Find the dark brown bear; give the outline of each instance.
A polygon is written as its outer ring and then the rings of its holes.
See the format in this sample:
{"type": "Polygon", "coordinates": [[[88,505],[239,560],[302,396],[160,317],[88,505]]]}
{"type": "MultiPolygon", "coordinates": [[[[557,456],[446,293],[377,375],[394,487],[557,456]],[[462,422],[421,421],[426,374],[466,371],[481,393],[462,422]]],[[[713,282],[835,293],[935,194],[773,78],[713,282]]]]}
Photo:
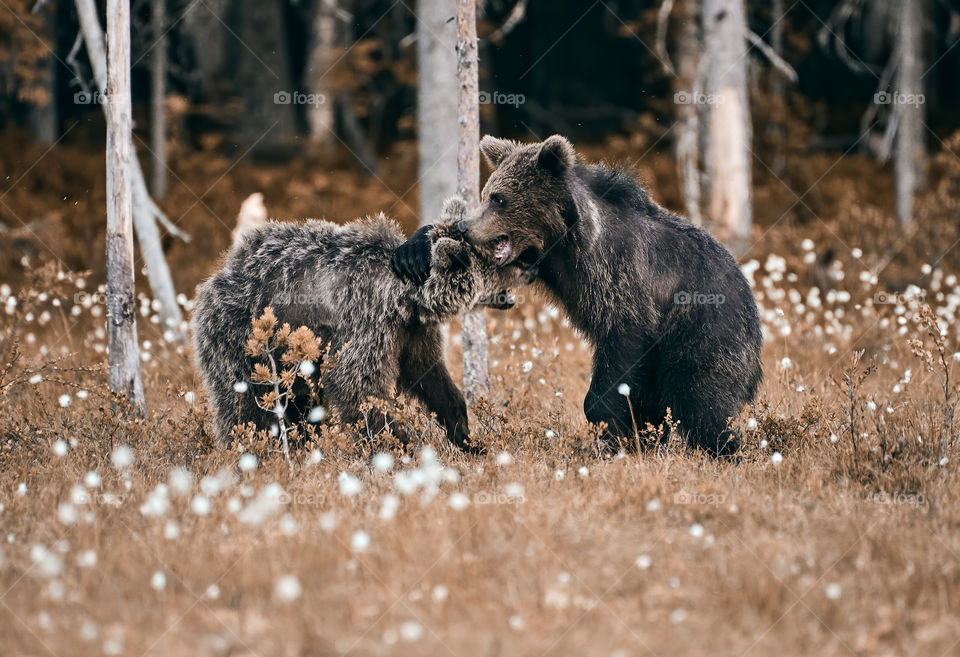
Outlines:
{"type": "MultiPolygon", "coordinates": [[[[555,135],[540,143],[524,145],[486,136],[479,147],[494,170],[483,190],[479,209],[460,226],[470,242],[491,251],[500,267],[518,263],[537,272],[539,285],[565,309],[572,323],[595,345],[593,376],[583,407],[588,421],[608,423],[608,441],[633,433],[632,406],[638,426],[662,423],[668,407],[690,443],[717,455],[737,450],[740,438],[727,424],[755,396],[761,377],[761,329],[754,297],[734,258],[712,236],[654,203],[632,176],[621,170],[579,162],[568,139],[555,135]]],[[[394,254],[394,271],[419,281],[430,268],[430,253],[424,245],[426,232],[419,232],[394,254]]]]}
{"type": "MultiPolygon", "coordinates": [[[[329,344],[337,359],[321,380],[324,398],[349,423],[360,419],[360,406],[370,398],[389,399],[398,390],[419,398],[445,428],[449,439],[461,448],[467,447],[468,429],[465,401],[444,365],[440,322],[479,304],[502,308],[513,304],[505,289],[530,282],[528,275],[517,267],[497,267],[488,254],[480,253],[463,239],[456,226],[466,215],[462,200],[449,199],[429,243],[436,270],[420,288],[396,278],[390,270],[391,255],[403,239],[398,227],[383,216],[342,225],[313,220],[303,224],[269,223],[245,232],[231,249],[221,270],[199,287],[192,323],[196,360],[214,410],[216,435],[224,441],[235,424],[252,422],[267,430],[277,419],[257,406],[255,396],[265,392],[250,381],[253,364],[243,349],[252,323],[269,305],[280,323],[307,327],[329,344]]],[[[386,419],[371,413],[366,419],[368,430],[375,434],[386,419]]],[[[308,409],[295,401],[290,420],[300,420],[308,409]]]]}

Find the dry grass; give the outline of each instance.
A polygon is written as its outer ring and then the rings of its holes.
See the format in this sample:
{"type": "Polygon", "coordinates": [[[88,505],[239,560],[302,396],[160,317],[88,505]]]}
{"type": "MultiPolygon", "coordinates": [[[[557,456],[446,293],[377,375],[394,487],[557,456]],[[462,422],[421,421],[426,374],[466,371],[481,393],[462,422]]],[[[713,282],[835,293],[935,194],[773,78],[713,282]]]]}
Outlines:
{"type": "MultiPolygon", "coordinates": [[[[13,342],[2,342],[0,358],[0,654],[7,655],[483,655],[947,655],[960,653],[960,493],[956,423],[945,437],[944,366],[957,381],[958,287],[955,255],[927,270],[916,257],[896,260],[895,275],[871,277],[890,252],[873,227],[892,221],[874,208],[855,207],[821,226],[785,222],[763,238],[750,265],[769,337],[764,354],[766,377],[758,403],[737,419],[747,438],[737,461],[717,461],[674,445],[613,457],[601,457],[579,407],[589,378],[589,352],[556,312],[533,299],[512,313],[490,316],[495,397],[473,416],[474,435],[490,449],[486,457],[466,456],[447,447],[440,430],[417,414],[421,437],[407,454],[381,445],[357,445],[335,426],[295,453],[292,473],[276,446],[250,440],[244,447],[258,458],[212,448],[200,385],[185,349],[167,344],[146,318],[140,325],[150,358],[143,365],[150,415],[140,420],[106,394],[102,370],[103,318],[95,304],[72,311],[78,283],[45,272],[0,295],[19,295],[15,309],[0,298],[0,340],[18,337],[23,355],[14,359],[13,342]],[[944,330],[944,362],[922,318],[916,292],[924,292],[944,330]],[[918,286],[902,304],[876,304],[878,291],[905,292],[907,281],[918,286]],[[833,270],[815,260],[830,245],[840,249],[833,270]],[[926,367],[909,340],[921,340],[935,371],[926,367]],[[864,249],[858,259],[836,241],[864,249]],[[811,281],[825,282],[814,298],[811,281]]],[[[929,235],[953,235],[952,217],[930,218],[929,235]]],[[[459,354],[455,331],[448,358],[456,370],[459,354]]]]}

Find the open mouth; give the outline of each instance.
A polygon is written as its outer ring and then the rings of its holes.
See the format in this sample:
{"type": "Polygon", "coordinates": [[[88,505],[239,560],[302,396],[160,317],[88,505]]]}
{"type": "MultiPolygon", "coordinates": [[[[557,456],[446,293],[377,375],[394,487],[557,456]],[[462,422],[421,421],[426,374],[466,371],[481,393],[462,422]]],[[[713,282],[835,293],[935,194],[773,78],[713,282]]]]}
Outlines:
{"type": "Polygon", "coordinates": [[[506,264],[510,261],[513,251],[512,243],[507,235],[502,235],[495,240],[494,241],[494,255],[497,266],[502,266],[506,264]]]}

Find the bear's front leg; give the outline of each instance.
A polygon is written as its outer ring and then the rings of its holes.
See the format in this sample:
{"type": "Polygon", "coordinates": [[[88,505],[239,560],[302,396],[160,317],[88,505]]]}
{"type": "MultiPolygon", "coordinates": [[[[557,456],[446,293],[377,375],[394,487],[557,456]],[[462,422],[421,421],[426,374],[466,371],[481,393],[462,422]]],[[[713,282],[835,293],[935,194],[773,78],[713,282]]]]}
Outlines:
{"type": "Polygon", "coordinates": [[[435,413],[438,421],[445,429],[449,441],[461,449],[474,452],[480,451],[469,442],[469,430],[466,405],[463,395],[454,382],[445,365],[442,354],[442,339],[438,325],[422,326],[420,332],[414,332],[406,348],[401,355],[399,385],[401,391],[412,395],[422,402],[429,412],[435,413]]]}

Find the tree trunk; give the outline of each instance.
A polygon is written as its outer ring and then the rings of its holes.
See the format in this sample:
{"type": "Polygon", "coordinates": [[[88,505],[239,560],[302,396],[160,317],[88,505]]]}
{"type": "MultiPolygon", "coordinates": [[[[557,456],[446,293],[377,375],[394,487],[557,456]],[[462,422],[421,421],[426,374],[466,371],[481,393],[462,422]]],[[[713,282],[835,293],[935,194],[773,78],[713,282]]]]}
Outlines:
{"type": "Polygon", "coordinates": [[[709,188],[708,215],[718,236],[736,252],[742,252],[747,245],[751,224],[751,163],[750,159],[751,129],[747,89],[747,36],[743,0],[703,0],[702,16],[705,39],[705,96],[703,100],[707,105],[707,140],[706,169],[709,188]]]}
{"type": "Polygon", "coordinates": [[[140,409],[144,408],[144,392],[141,379],[136,325],[137,307],[134,284],[131,169],[132,163],[130,73],[130,27],[129,0],[107,0],[108,55],[106,96],[107,132],[106,156],[107,166],[107,219],[106,246],[108,325],[108,354],[111,390],[125,395],[140,409]]]}
{"type": "Polygon", "coordinates": [[[438,219],[443,200],[457,191],[458,98],[457,93],[457,25],[449,20],[457,11],[456,0],[420,0],[418,5],[417,38],[417,49],[419,76],[418,99],[419,169],[421,223],[433,223],[438,219]]]}
{"type": "MultiPolygon", "coordinates": [[[[171,276],[164,257],[161,240],[155,220],[166,220],[149,195],[138,159],[132,156],[130,172],[133,200],[133,217],[142,256],[146,263],[149,281],[154,298],[161,304],[159,314],[167,339],[179,340],[185,337],[181,328],[182,318],[171,276]]],[[[98,90],[104,94],[107,84],[107,58],[104,40],[94,0],[75,0],[80,26],[98,90]]],[[[105,116],[110,112],[106,100],[102,106],[105,116]]],[[[131,140],[130,153],[134,152],[130,132],[126,131],[127,138],[131,140]]],[[[165,225],[170,232],[177,230],[166,221],[165,225]]]]}
{"type": "Polygon", "coordinates": [[[334,57],[341,42],[339,36],[343,30],[338,29],[337,0],[316,0],[316,7],[313,21],[312,40],[307,61],[306,84],[313,101],[306,108],[311,143],[330,148],[334,143],[333,135],[335,116],[335,104],[332,91],[327,77],[334,62],[334,57]]]}
{"type": "Polygon", "coordinates": [[[702,225],[699,150],[700,141],[699,137],[700,125],[696,100],[702,93],[702,83],[699,75],[701,38],[698,21],[697,0],[678,0],[680,29],[678,36],[677,73],[675,80],[675,102],[677,113],[675,151],[680,189],[688,219],[696,225],[702,225]]]}
{"type": "Polygon", "coordinates": [[[236,89],[243,102],[244,109],[240,123],[240,134],[243,148],[254,154],[273,159],[286,159],[299,148],[294,128],[294,103],[300,102],[292,87],[282,3],[259,0],[234,0],[230,5],[230,19],[227,23],[235,33],[235,38],[228,42],[230,49],[228,64],[233,70],[236,89]]]}
{"type": "MultiPolygon", "coordinates": [[[[456,22],[457,30],[458,130],[458,142],[457,190],[466,202],[469,213],[479,206],[479,138],[478,67],[475,0],[456,0],[457,6],[456,22]]],[[[471,404],[480,397],[490,397],[488,367],[487,342],[485,314],[482,309],[463,316],[462,329],[465,398],[471,404]]]]}
{"type": "Polygon", "coordinates": [[[165,98],[166,92],[167,54],[165,0],[152,0],[151,9],[151,33],[154,43],[150,52],[151,60],[151,148],[154,158],[151,185],[153,196],[161,201],[165,198],[167,190],[166,123],[165,98]]]}
{"type": "MultiPolygon", "coordinates": [[[[782,176],[786,163],[786,86],[784,76],[774,67],[769,72],[771,102],[773,103],[772,119],[768,126],[768,133],[772,149],[772,164],[771,169],[776,176],[782,176]]],[[[771,48],[777,56],[783,57],[784,25],[784,13],[783,0],[771,0],[771,10],[773,23],[771,29],[771,48]]]]}
{"type": "Polygon", "coordinates": [[[893,114],[897,127],[894,159],[898,220],[902,225],[913,221],[913,201],[914,195],[921,182],[924,156],[923,135],[924,103],[922,81],[922,29],[923,11],[922,0],[904,0],[899,7],[897,38],[895,51],[898,58],[897,83],[891,98],[893,114]]]}
{"type": "MultiPolygon", "coordinates": [[[[36,83],[43,88],[42,98],[36,99],[31,105],[29,121],[35,140],[42,145],[52,145],[56,142],[58,135],[58,115],[56,102],[58,59],[54,51],[49,51],[44,59],[45,70],[41,80],[36,83]]],[[[45,36],[54,46],[57,41],[57,20],[56,8],[48,4],[38,4],[34,10],[42,13],[44,22],[45,36]]]]}

